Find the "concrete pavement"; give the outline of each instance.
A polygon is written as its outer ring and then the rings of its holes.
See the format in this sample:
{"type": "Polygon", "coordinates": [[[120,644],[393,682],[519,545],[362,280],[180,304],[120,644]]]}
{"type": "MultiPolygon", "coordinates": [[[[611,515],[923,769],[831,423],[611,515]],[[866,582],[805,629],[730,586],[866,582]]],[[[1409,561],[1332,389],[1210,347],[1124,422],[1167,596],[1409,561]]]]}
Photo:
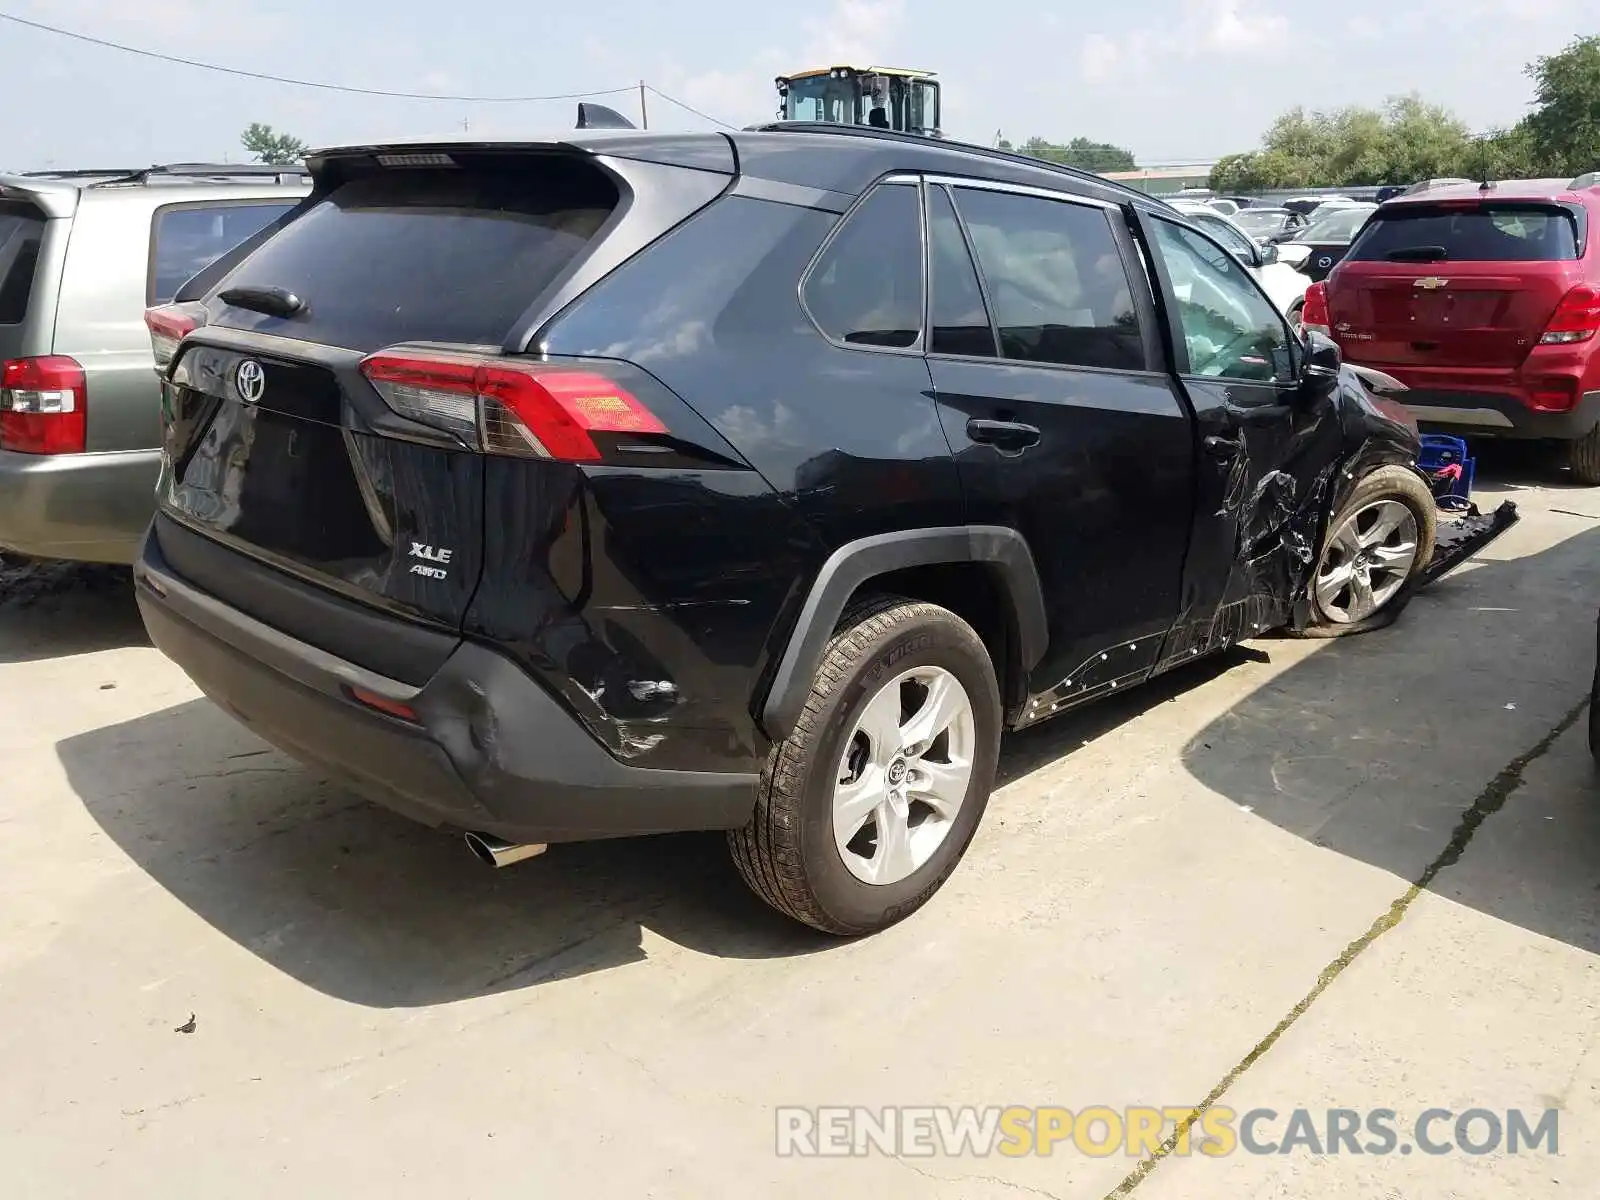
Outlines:
{"type": "Polygon", "coordinates": [[[714,837],[571,846],[504,873],[484,870],[458,842],[357,801],[265,747],[214,709],[143,640],[125,588],[70,589],[0,605],[0,754],[7,765],[0,808],[0,1185],[16,1196],[633,1196],[1144,1197],[1583,1195],[1600,1157],[1593,1043],[1600,986],[1600,791],[1575,713],[1587,693],[1600,591],[1600,498],[1546,479],[1537,488],[1498,484],[1522,503],[1526,519],[1474,566],[1425,592],[1392,630],[1328,643],[1272,640],[1012,740],[999,791],[965,864],[929,908],[883,936],[842,945],[791,927],[744,894],[714,837]],[[776,1105],[1195,1105],[1208,1097],[1228,1108],[1560,1108],[1560,1155],[1168,1155],[1152,1165],[1058,1147],[1050,1157],[778,1158],[774,1151],[776,1105]]]}

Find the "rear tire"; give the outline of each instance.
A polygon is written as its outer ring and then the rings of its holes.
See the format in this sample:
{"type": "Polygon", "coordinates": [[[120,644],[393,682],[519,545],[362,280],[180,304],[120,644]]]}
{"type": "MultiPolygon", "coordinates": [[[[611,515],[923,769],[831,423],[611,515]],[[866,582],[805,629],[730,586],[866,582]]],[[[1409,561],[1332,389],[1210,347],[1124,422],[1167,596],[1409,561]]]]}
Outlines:
{"type": "Polygon", "coordinates": [[[1569,444],[1567,461],[1573,476],[1578,482],[1586,486],[1600,485],[1600,424],[1569,444]]]}
{"type": "Polygon", "coordinates": [[[1317,628],[1328,634],[1354,633],[1391,622],[1411,599],[1416,579],[1431,559],[1437,536],[1437,508],[1430,490],[1412,470],[1397,466],[1382,466],[1361,479],[1331,522],[1311,583],[1311,605],[1317,628]]]}
{"type": "Polygon", "coordinates": [[[847,611],[828,645],[797,727],[768,757],[752,821],[728,836],[734,864],[753,891],[779,912],[831,935],[854,936],[877,932],[913,913],[942,886],[966,851],[993,789],[1003,712],[992,660],[976,632],[956,614],[929,603],[883,597],[847,611]]]}

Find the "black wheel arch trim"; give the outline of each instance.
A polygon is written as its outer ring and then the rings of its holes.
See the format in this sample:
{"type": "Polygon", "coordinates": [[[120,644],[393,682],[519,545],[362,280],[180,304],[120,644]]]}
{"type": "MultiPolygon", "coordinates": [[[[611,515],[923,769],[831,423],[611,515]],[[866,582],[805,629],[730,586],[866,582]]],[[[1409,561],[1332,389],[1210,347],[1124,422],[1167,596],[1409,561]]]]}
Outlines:
{"type": "Polygon", "coordinates": [[[1048,625],[1042,589],[1031,550],[1020,532],[1003,526],[955,526],[898,531],[857,539],[836,549],[824,563],[810,589],[777,666],[761,712],[762,729],[776,742],[787,738],[799,720],[817,668],[850,598],[871,579],[913,567],[968,563],[982,565],[993,571],[1010,611],[1021,668],[1030,672],[1044,655],[1048,640],[1048,625]]]}

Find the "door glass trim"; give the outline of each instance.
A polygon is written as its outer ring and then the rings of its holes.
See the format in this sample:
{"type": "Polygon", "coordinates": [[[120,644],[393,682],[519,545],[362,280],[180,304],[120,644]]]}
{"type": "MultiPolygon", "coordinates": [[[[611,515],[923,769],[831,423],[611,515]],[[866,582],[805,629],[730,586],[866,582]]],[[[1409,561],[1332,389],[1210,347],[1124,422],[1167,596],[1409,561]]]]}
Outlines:
{"type": "Polygon", "coordinates": [[[923,356],[927,340],[927,324],[929,276],[926,208],[919,177],[913,174],[891,173],[870,185],[838,219],[818,247],[802,272],[796,286],[796,298],[804,315],[822,338],[834,347],[854,352],[916,357],[923,356]],[[922,325],[914,342],[908,347],[877,346],[846,342],[831,335],[814,314],[806,299],[807,287],[818,266],[849,223],[873,196],[886,187],[914,187],[918,205],[917,235],[920,253],[920,269],[922,293],[922,325]]]}
{"type": "Polygon", "coordinates": [[[972,189],[1023,196],[1099,210],[1107,224],[1107,232],[1116,250],[1135,312],[1139,319],[1139,332],[1144,361],[1141,367],[1107,367],[1073,363],[1059,363],[1010,357],[1005,354],[995,304],[986,271],[955,193],[960,189],[971,187],[970,182],[951,176],[927,176],[928,180],[944,188],[949,196],[975,269],[999,353],[995,359],[971,359],[965,356],[929,355],[933,357],[1023,366],[1092,371],[1101,374],[1124,376],[1169,375],[1160,361],[1158,314],[1149,305],[1148,294],[1141,296],[1140,281],[1146,277],[1133,271],[1123,233],[1127,226],[1126,210],[1122,206],[1063,192],[1017,186],[1007,183],[972,189]]]}

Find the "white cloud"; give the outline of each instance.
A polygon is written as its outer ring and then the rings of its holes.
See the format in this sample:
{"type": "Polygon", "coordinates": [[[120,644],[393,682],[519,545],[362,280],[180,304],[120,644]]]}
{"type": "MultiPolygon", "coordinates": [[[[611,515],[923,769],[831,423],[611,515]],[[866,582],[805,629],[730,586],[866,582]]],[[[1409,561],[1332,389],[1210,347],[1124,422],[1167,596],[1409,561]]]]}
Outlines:
{"type": "Polygon", "coordinates": [[[1238,0],[1209,0],[1201,6],[1201,18],[1206,28],[1206,45],[1212,49],[1224,51],[1249,51],[1278,48],[1289,32],[1289,22],[1285,16],[1238,0]]]}
{"type": "Polygon", "coordinates": [[[905,11],[904,0],[836,0],[825,15],[805,18],[803,25],[806,37],[808,59],[818,65],[877,65],[891,45],[903,22],[905,11]]]}
{"type": "Polygon", "coordinates": [[[1190,0],[1178,24],[1156,29],[1134,29],[1120,34],[1090,33],[1080,48],[1080,66],[1087,82],[1103,83],[1153,75],[1164,63],[1210,55],[1266,55],[1283,53],[1292,35],[1288,17],[1252,0],[1190,0]]]}
{"type": "Polygon", "coordinates": [[[1089,82],[1098,82],[1110,79],[1115,75],[1125,56],[1122,43],[1107,35],[1100,33],[1091,33],[1084,39],[1080,51],[1080,66],[1089,82]]]}
{"type": "Polygon", "coordinates": [[[1370,16],[1359,15],[1349,18],[1346,24],[1346,30],[1352,37],[1362,40],[1375,40],[1382,36],[1384,26],[1375,18],[1370,16]]]}

